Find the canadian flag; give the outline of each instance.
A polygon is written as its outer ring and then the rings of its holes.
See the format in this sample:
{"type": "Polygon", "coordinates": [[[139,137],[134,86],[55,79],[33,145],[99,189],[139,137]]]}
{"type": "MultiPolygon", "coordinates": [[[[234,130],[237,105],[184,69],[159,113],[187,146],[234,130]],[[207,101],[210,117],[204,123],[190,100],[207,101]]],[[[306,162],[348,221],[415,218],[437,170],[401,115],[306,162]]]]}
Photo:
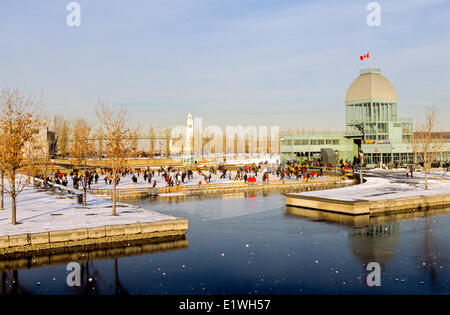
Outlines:
{"type": "Polygon", "coordinates": [[[366,54],[362,56],[360,56],[360,60],[363,61],[365,59],[369,58],[370,56],[368,52],[367,54],[366,54]]]}

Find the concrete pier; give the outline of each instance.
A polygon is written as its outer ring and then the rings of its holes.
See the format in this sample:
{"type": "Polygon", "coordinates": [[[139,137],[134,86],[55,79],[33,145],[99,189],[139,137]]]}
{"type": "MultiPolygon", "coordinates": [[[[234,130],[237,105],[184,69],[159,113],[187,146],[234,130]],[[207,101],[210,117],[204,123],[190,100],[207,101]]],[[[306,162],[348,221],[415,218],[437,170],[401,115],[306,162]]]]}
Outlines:
{"type": "Polygon", "coordinates": [[[361,215],[367,215],[374,216],[411,211],[450,206],[450,194],[428,195],[421,195],[413,197],[378,200],[343,200],[313,196],[304,196],[300,194],[286,194],[286,205],[291,206],[343,214],[356,216],[361,215]]]}
{"type": "Polygon", "coordinates": [[[311,196],[303,196],[299,194],[286,194],[286,205],[291,206],[299,207],[309,209],[321,210],[329,212],[345,214],[350,215],[365,215],[370,214],[369,201],[367,200],[354,200],[350,201],[327,198],[311,196]]]}
{"type": "Polygon", "coordinates": [[[442,208],[450,206],[450,179],[445,173],[439,176],[435,176],[429,183],[429,189],[425,189],[424,178],[419,174],[414,178],[407,179],[402,176],[389,174],[381,174],[374,172],[368,175],[364,183],[343,188],[301,193],[286,194],[286,205],[290,206],[355,216],[368,215],[372,217],[381,215],[435,208],[442,208]]]}
{"type": "Polygon", "coordinates": [[[13,254],[71,247],[78,247],[89,246],[119,242],[158,238],[185,234],[188,227],[188,221],[185,219],[178,218],[174,220],[165,220],[154,222],[139,222],[131,224],[125,224],[109,225],[98,227],[61,230],[38,233],[30,233],[14,235],[6,235],[0,236],[0,257],[13,254]]]}

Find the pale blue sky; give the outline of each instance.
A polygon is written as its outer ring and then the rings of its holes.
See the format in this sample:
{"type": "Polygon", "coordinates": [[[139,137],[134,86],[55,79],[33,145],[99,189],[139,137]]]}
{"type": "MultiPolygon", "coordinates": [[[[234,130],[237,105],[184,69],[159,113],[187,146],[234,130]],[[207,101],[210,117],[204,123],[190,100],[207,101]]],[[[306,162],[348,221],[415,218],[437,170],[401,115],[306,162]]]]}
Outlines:
{"type": "Polygon", "coordinates": [[[381,0],[381,27],[369,27],[366,22],[368,1],[230,0],[193,0],[129,1],[79,0],[81,7],[81,27],[67,27],[66,22],[66,5],[71,1],[55,0],[5,0],[0,3],[0,87],[14,87],[35,94],[41,94],[48,114],[62,113],[69,117],[79,116],[94,117],[94,109],[99,96],[111,103],[127,105],[132,122],[143,126],[154,125],[167,126],[183,122],[188,112],[203,119],[203,124],[234,125],[279,125],[281,129],[296,128],[323,130],[344,130],[344,97],[347,88],[366,64],[358,60],[361,54],[370,51],[372,66],[379,67],[396,88],[399,99],[399,115],[420,118],[424,106],[434,104],[440,109],[443,129],[449,130],[450,114],[450,4],[448,0],[381,0]]]}

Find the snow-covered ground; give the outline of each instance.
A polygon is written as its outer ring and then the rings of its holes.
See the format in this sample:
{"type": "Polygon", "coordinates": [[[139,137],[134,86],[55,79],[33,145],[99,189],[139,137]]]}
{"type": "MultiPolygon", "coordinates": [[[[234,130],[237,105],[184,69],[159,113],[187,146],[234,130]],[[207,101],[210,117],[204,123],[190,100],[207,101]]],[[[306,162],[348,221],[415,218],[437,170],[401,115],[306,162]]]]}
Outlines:
{"type": "MultiPolygon", "coordinates": [[[[424,195],[450,194],[450,176],[446,175],[438,176],[441,178],[435,179],[429,179],[429,189],[425,191],[423,176],[414,174],[415,178],[406,178],[406,174],[396,174],[396,176],[385,176],[385,174],[378,174],[379,177],[365,177],[367,181],[360,185],[355,185],[343,188],[299,193],[300,195],[320,197],[339,200],[352,201],[360,199],[374,201],[379,200],[414,197],[424,195]]],[[[373,172],[375,176],[377,172],[373,172]]]]}
{"type": "MultiPolygon", "coordinates": [[[[432,177],[450,178],[450,172],[445,168],[433,168],[429,173],[428,171],[428,175],[432,177]]],[[[408,171],[404,168],[396,168],[388,170],[388,169],[379,168],[375,168],[370,170],[371,173],[380,173],[384,174],[395,173],[403,173],[406,178],[406,171],[408,171]]],[[[413,172],[414,177],[424,177],[424,172],[420,169],[418,169],[413,172]]]]}
{"type": "Polygon", "coordinates": [[[161,214],[156,212],[125,204],[119,203],[116,209],[117,216],[111,216],[112,204],[111,200],[88,194],[87,199],[87,207],[85,208],[74,199],[52,195],[48,192],[35,190],[28,186],[18,197],[17,202],[17,219],[18,225],[11,225],[11,205],[9,195],[5,194],[5,210],[0,210],[0,235],[10,235],[82,228],[87,228],[119,224],[128,224],[142,222],[154,222],[164,220],[172,220],[176,217],[161,214]]]}

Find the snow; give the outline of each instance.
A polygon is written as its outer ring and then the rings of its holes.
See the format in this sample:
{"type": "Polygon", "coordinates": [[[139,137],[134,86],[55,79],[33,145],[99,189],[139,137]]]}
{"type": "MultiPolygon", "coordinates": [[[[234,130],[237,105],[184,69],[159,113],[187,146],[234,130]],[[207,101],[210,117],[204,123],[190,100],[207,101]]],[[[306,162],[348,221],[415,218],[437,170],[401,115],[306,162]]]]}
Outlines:
{"type": "Polygon", "coordinates": [[[163,197],[168,197],[181,196],[185,196],[188,194],[181,192],[175,192],[171,193],[162,193],[158,194],[158,196],[163,197]]]}
{"type": "MultiPolygon", "coordinates": [[[[407,170],[408,169],[402,168],[394,168],[389,170],[387,169],[379,168],[375,168],[370,170],[373,173],[388,174],[397,173],[401,173],[405,174],[407,170]]],[[[432,176],[443,177],[443,178],[450,177],[450,172],[449,170],[448,172],[446,168],[432,168],[430,172],[428,172],[428,175],[432,176]]],[[[420,169],[416,169],[413,174],[418,177],[424,177],[424,171],[420,169]]]]}
{"type": "Polygon", "coordinates": [[[5,210],[0,210],[0,235],[14,235],[28,233],[34,233],[61,230],[98,227],[107,225],[128,224],[143,222],[155,222],[163,220],[174,220],[176,217],[161,214],[156,212],[122,203],[117,203],[116,212],[119,216],[112,216],[112,201],[101,197],[87,194],[87,207],[85,208],[74,199],[66,197],[62,197],[57,194],[53,195],[45,191],[37,191],[28,186],[17,198],[17,219],[18,225],[11,225],[11,208],[9,195],[5,194],[5,210]]]}
{"type": "Polygon", "coordinates": [[[429,190],[425,190],[423,176],[417,176],[414,174],[415,178],[408,178],[403,174],[397,174],[390,177],[384,174],[378,174],[374,171],[373,175],[377,177],[365,177],[366,181],[362,184],[341,188],[327,190],[299,193],[296,195],[319,197],[345,201],[366,200],[373,201],[413,197],[429,195],[450,194],[450,176],[431,177],[429,180],[429,190]]]}

